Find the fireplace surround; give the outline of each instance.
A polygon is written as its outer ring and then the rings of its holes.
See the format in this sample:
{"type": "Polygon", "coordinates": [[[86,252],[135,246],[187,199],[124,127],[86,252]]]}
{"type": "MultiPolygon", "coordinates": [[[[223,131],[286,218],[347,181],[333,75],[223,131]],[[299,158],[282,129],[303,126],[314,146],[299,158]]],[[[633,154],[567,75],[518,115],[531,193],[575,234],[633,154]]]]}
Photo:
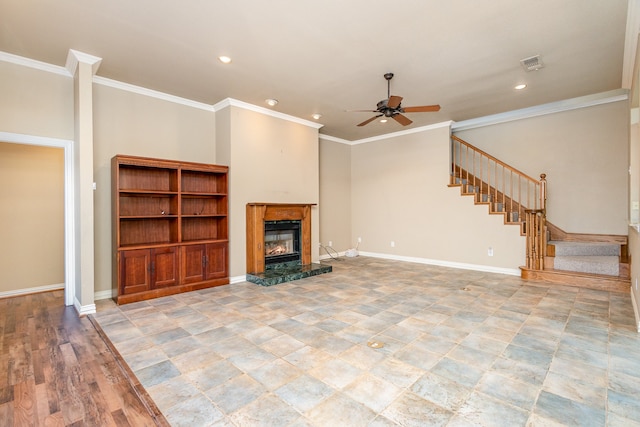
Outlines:
{"type": "Polygon", "coordinates": [[[246,207],[246,236],[247,242],[246,255],[247,280],[264,286],[268,286],[332,271],[332,266],[311,263],[311,209],[314,204],[251,203],[250,203],[246,207]]]}

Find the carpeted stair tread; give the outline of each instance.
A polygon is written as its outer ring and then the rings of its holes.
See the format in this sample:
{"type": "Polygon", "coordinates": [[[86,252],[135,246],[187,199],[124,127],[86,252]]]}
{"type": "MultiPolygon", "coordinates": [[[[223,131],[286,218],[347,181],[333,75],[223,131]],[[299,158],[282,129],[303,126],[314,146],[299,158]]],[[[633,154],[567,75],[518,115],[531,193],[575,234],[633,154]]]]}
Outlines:
{"type": "Polygon", "coordinates": [[[586,273],[597,274],[615,276],[619,275],[619,256],[593,256],[567,255],[555,256],[553,269],[560,270],[586,273]]]}
{"type": "Polygon", "coordinates": [[[555,256],[616,256],[620,256],[620,244],[601,242],[581,242],[559,241],[549,241],[547,244],[555,246],[555,256]]]}

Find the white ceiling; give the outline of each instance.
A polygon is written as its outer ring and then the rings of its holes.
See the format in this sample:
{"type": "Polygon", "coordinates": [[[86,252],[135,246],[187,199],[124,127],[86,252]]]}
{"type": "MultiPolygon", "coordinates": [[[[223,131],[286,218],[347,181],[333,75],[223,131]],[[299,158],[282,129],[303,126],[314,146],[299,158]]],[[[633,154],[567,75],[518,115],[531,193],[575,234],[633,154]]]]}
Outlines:
{"type": "Polygon", "coordinates": [[[628,0],[399,0],[326,0],[313,2],[301,0],[134,0],[0,0],[0,51],[64,67],[69,48],[102,58],[97,75],[212,105],[229,98],[265,107],[266,97],[280,100],[273,110],[311,121],[312,113],[321,113],[322,133],[349,141],[450,120],[459,121],[621,88],[628,0]],[[390,94],[404,97],[403,106],[441,104],[439,113],[406,113],[415,123],[405,128],[392,120],[384,124],[375,121],[364,127],[355,126],[374,114],[344,110],[375,108],[377,101],[387,98],[385,72],[395,72],[390,94]],[[546,68],[526,73],[520,65],[520,59],[540,54],[546,68]],[[218,55],[229,55],[234,61],[226,66],[217,60],[218,55]],[[519,83],[527,83],[527,89],[518,92],[512,88],[519,83]]]}

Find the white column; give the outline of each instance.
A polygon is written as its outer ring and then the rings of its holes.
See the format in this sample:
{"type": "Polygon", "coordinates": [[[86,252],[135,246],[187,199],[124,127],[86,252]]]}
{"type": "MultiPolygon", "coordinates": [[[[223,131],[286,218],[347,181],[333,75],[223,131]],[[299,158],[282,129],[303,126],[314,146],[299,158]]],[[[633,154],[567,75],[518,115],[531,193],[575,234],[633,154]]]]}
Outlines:
{"type": "Polygon", "coordinates": [[[75,177],[74,181],[75,209],[74,221],[75,243],[75,289],[74,304],[79,315],[95,313],[94,292],[94,247],[93,152],[93,116],[92,79],[100,64],[101,59],[81,52],[70,50],[67,59],[66,67],[74,78],[74,111],[75,131],[74,142],[75,146],[74,155],[75,177]]]}

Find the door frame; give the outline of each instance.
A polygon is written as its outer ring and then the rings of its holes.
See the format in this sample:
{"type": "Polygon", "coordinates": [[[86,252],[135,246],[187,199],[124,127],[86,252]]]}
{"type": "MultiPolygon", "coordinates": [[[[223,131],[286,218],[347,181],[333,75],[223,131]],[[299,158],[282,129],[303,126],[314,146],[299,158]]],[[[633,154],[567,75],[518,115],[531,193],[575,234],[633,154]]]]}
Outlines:
{"type": "Polygon", "coordinates": [[[75,238],[74,209],[75,204],[74,185],[74,141],[70,140],[30,135],[4,132],[0,132],[0,142],[49,147],[62,148],[64,151],[64,232],[65,252],[64,256],[65,278],[64,284],[65,294],[64,300],[66,306],[74,305],[75,295],[75,238]]]}

